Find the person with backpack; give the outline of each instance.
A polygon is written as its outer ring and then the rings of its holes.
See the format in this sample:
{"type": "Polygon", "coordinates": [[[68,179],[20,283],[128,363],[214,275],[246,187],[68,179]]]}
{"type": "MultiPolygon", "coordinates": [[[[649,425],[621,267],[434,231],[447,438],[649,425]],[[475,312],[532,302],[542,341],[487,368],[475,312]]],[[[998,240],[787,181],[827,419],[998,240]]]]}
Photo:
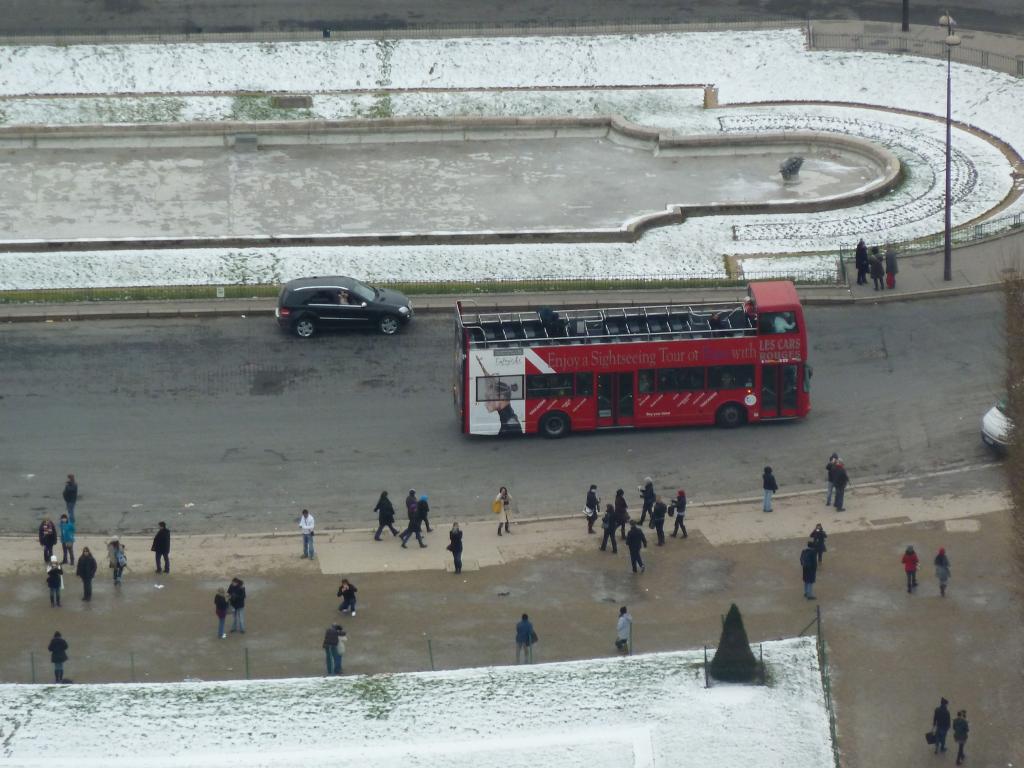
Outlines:
{"type": "Polygon", "coordinates": [[[673,531],[671,536],[675,538],[681,530],[684,539],[689,537],[685,525],[685,519],[687,503],[687,497],[684,489],[678,489],[676,498],[673,500],[672,505],[669,510],[669,514],[675,516],[675,522],[673,531]]]}
{"type": "Polygon", "coordinates": [[[239,578],[235,576],[232,580],[227,590],[228,602],[233,612],[233,620],[231,632],[238,632],[242,634],[246,634],[245,625],[245,613],[246,593],[244,582],[239,578]]]}
{"type": "Polygon", "coordinates": [[[63,639],[60,632],[56,631],[48,646],[48,650],[51,655],[51,661],[54,666],[55,682],[60,683],[64,683],[64,665],[68,660],[68,650],[69,646],[66,640],[63,639]]]}
{"type": "Polygon", "coordinates": [[[128,567],[128,561],[125,546],[119,542],[119,538],[115,536],[108,542],[107,549],[109,566],[113,571],[113,581],[115,586],[120,586],[122,583],[124,570],[128,567]]]}
{"type": "Polygon", "coordinates": [[[342,579],[336,595],[342,598],[342,602],[339,606],[338,610],[344,614],[348,610],[353,618],[356,614],[356,596],[357,588],[347,579],[342,579]]]}
{"type": "Polygon", "coordinates": [[[603,535],[602,542],[600,546],[600,551],[606,551],[607,545],[610,541],[613,554],[617,554],[617,546],[615,533],[616,527],[616,519],[615,510],[612,504],[607,504],[602,522],[603,535]]]}
{"type": "Polygon", "coordinates": [[[48,588],[51,607],[61,607],[61,603],[60,594],[63,587],[63,571],[60,564],[58,563],[56,555],[53,555],[46,573],[46,581],[48,588]]]}
{"type": "Polygon", "coordinates": [[[804,595],[806,599],[811,600],[816,599],[813,593],[814,584],[816,580],[817,560],[817,555],[814,540],[808,542],[804,550],[801,552],[799,560],[802,570],[802,576],[804,587],[804,595]]]}
{"type": "Polygon", "coordinates": [[[83,588],[83,595],[82,600],[87,602],[91,601],[92,593],[92,582],[97,570],[97,563],[88,547],[84,547],[78,561],[76,575],[82,580],[83,588]]]}
{"type": "Polygon", "coordinates": [[[381,534],[385,527],[388,528],[394,537],[400,535],[394,525],[395,519],[395,513],[394,508],[388,496],[387,490],[381,492],[379,499],[373,511],[378,514],[378,527],[374,535],[374,541],[381,541],[381,534]]]}
{"type": "Polygon", "coordinates": [[[75,565],[74,542],[75,544],[75,527],[74,523],[70,521],[67,514],[62,514],[59,527],[60,533],[60,538],[63,555],[62,564],[66,564],[75,565]]]}
{"type": "Polygon", "coordinates": [[[765,466],[763,472],[763,512],[768,513],[773,512],[773,496],[778,490],[778,485],[771,466],[765,466]]]}
{"type": "Polygon", "coordinates": [[[594,524],[598,518],[600,500],[597,493],[597,486],[592,484],[588,490],[584,507],[584,515],[587,521],[588,527],[587,534],[594,534],[594,524]]]}
{"type": "Polygon", "coordinates": [[[163,572],[169,574],[169,554],[171,543],[171,534],[164,521],[158,522],[158,530],[155,535],[151,546],[151,550],[155,555],[155,573],[159,573],[163,572]]]}
{"type": "Polygon", "coordinates": [[[425,494],[421,494],[416,505],[416,515],[418,520],[421,525],[425,526],[428,533],[432,532],[429,520],[429,515],[430,509],[428,501],[428,496],[425,494]]]}
{"type": "Polygon", "coordinates": [[[919,562],[919,558],[912,545],[908,545],[901,560],[904,567],[907,584],[907,592],[911,593],[917,586],[916,576],[919,562]]]}
{"type": "Polygon", "coordinates": [[[228,602],[224,588],[217,588],[214,599],[215,609],[215,614],[218,619],[218,623],[217,636],[221,639],[226,639],[227,635],[224,630],[228,606],[228,602]]]}

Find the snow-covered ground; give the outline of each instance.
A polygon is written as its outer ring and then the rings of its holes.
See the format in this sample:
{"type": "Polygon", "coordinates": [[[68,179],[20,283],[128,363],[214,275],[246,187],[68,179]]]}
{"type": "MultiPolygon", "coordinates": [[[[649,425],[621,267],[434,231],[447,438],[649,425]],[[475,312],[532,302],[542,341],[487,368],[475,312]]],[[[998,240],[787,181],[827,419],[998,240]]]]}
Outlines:
{"type": "Polygon", "coordinates": [[[215,765],[388,768],[399,766],[451,768],[532,768],[555,765],[565,768],[629,768],[732,766],[819,768],[832,765],[832,748],[814,638],[801,638],[763,644],[771,684],[764,686],[717,684],[705,690],[701,650],[519,667],[493,667],[442,672],[317,679],[134,685],[0,686],[0,764],[22,768],[68,765],[86,768],[119,764],[142,768],[215,765]]]}
{"type": "MultiPolygon", "coordinates": [[[[852,106],[867,104],[944,116],[945,62],[890,54],[806,51],[800,30],[614,36],[236,44],[125,45],[0,48],[0,121],[8,124],[192,120],[277,119],[288,115],[245,93],[296,92],[313,94],[313,107],[292,116],[328,118],[411,116],[528,116],[620,114],[633,121],[683,134],[815,129],[857,135],[890,147],[904,163],[908,179],[898,191],[857,208],[816,214],[703,218],[648,233],[634,244],[350,247],[299,249],[141,251],[0,256],[0,288],[276,281],[317,271],[356,274],[376,281],[502,277],[545,278],[681,275],[724,276],[727,255],[760,272],[799,274],[804,262],[817,272],[821,262],[751,258],[761,254],[827,253],[861,238],[902,240],[934,233],[942,229],[943,126],[920,117],[852,106]],[[699,88],[616,89],[620,86],[716,84],[722,104],[747,105],[707,111],[699,107],[699,88]],[[837,101],[851,106],[753,106],[760,101],[837,101]],[[61,94],[86,94],[90,98],[60,99],[61,94]]],[[[1024,80],[978,68],[954,64],[954,115],[1019,148],[1024,148],[1024,121],[1019,120],[1019,105],[1024,102],[1024,80]]],[[[984,215],[1011,191],[1010,164],[995,146],[959,129],[954,136],[954,224],[984,215]]],[[[1023,200],[1002,213],[1024,211],[1023,200]]]]}

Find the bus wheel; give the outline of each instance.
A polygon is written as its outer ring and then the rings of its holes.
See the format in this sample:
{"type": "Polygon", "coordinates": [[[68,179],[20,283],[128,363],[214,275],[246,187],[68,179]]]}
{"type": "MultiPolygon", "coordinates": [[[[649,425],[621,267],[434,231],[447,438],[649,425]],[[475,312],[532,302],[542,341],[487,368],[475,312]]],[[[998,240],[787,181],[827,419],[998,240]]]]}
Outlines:
{"type": "Polygon", "coordinates": [[[569,419],[565,414],[558,412],[552,412],[545,415],[541,420],[539,426],[540,431],[546,438],[558,438],[562,437],[568,433],[570,428],[569,419]]]}
{"type": "Polygon", "coordinates": [[[745,413],[739,405],[733,403],[725,405],[719,409],[716,415],[716,422],[720,427],[727,428],[734,428],[743,425],[746,421],[745,413]]]}

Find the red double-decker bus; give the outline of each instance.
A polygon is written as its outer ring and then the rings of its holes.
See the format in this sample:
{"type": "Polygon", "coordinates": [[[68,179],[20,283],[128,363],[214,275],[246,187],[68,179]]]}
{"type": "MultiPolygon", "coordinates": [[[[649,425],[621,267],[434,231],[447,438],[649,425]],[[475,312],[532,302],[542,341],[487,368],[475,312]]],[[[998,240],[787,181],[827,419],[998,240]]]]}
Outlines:
{"type": "Polygon", "coordinates": [[[457,302],[454,402],[463,433],[502,436],[537,432],[549,437],[562,437],[571,431],[718,424],[725,427],[770,420],[803,418],[810,410],[806,328],[802,308],[793,284],[787,281],[750,282],[746,299],[732,302],[530,312],[476,312],[470,302],[457,302]]]}

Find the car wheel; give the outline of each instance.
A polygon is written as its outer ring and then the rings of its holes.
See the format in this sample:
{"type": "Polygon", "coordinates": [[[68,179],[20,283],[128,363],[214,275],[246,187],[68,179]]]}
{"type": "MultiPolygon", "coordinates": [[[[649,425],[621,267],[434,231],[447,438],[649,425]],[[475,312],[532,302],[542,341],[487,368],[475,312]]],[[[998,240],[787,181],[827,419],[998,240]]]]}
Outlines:
{"type": "Polygon", "coordinates": [[[313,317],[306,315],[298,319],[293,326],[295,334],[301,338],[310,338],[316,333],[316,323],[313,317]]]}
{"type": "Polygon", "coordinates": [[[741,407],[734,403],[728,404],[719,409],[716,415],[716,422],[720,427],[727,428],[735,428],[743,425],[746,421],[746,417],[745,413],[741,407]]]}
{"type": "Polygon", "coordinates": [[[558,412],[552,412],[545,415],[541,420],[539,427],[540,431],[545,437],[555,439],[565,436],[570,430],[570,425],[569,418],[564,413],[558,412]]]}
{"type": "Polygon", "coordinates": [[[387,335],[394,335],[399,329],[401,324],[399,318],[393,315],[384,315],[379,322],[379,329],[382,334],[387,335]]]}

